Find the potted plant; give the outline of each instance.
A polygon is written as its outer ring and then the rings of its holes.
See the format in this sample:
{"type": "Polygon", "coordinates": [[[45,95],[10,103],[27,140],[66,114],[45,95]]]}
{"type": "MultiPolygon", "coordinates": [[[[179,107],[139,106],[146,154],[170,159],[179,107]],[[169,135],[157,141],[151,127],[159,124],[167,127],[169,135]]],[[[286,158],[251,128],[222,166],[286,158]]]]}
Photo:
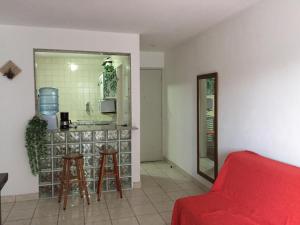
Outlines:
{"type": "Polygon", "coordinates": [[[112,62],[111,58],[109,57],[104,61],[102,65],[104,68],[103,74],[104,76],[104,81],[103,79],[104,85],[104,98],[115,97],[117,90],[117,84],[118,80],[116,72],[116,70],[113,65],[112,62]]]}
{"type": "Polygon", "coordinates": [[[39,173],[40,169],[40,162],[41,158],[45,157],[47,150],[46,144],[47,142],[47,122],[36,115],[29,121],[26,130],[25,139],[26,143],[26,147],[32,174],[36,176],[39,173]]]}

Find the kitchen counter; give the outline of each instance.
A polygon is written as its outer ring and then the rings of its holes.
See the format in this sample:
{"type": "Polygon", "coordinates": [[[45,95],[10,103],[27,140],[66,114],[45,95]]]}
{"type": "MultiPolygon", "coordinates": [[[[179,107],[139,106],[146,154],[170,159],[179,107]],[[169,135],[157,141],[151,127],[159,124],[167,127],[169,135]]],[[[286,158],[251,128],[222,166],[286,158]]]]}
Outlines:
{"type": "Polygon", "coordinates": [[[138,129],[138,128],[130,126],[126,126],[112,125],[78,125],[77,128],[61,129],[56,129],[47,131],[50,132],[65,132],[82,131],[88,131],[105,130],[134,130],[138,129]]]}
{"type": "MultiPolygon", "coordinates": [[[[89,193],[95,193],[98,178],[100,151],[103,146],[115,149],[119,152],[118,153],[119,171],[122,185],[122,189],[132,189],[132,163],[131,140],[131,136],[132,130],[136,128],[129,126],[103,125],[81,125],[77,128],[72,128],[65,130],[58,129],[56,130],[49,130],[47,136],[47,156],[41,160],[41,171],[39,174],[39,193],[41,198],[56,197],[58,193],[60,180],[59,179],[62,168],[62,158],[65,154],[74,153],[81,153],[84,157],[84,171],[87,182],[89,193]]],[[[109,177],[104,180],[103,187],[103,191],[115,191],[116,189],[115,180],[109,177]]],[[[72,195],[78,195],[78,185],[72,185],[71,191],[72,195]]],[[[108,158],[107,167],[111,169],[112,168],[112,158],[108,158]]]]}

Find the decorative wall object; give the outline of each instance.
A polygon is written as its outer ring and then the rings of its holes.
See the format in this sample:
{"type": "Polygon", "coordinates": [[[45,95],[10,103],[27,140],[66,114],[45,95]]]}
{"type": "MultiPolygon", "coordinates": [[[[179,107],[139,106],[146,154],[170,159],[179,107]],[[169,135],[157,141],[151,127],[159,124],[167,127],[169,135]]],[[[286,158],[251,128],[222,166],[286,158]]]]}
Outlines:
{"type": "Polygon", "coordinates": [[[9,79],[13,79],[16,76],[21,72],[21,69],[14,63],[10,60],[0,68],[0,72],[9,79]]]}
{"type": "Polygon", "coordinates": [[[41,119],[37,116],[34,116],[28,123],[25,136],[27,152],[31,169],[33,175],[37,176],[41,169],[40,164],[41,166],[41,160],[47,153],[47,145],[46,147],[47,139],[47,123],[46,121],[41,119]]]}
{"type": "Polygon", "coordinates": [[[217,113],[217,73],[213,73],[211,74],[197,75],[197,171],[199,175],[200,175],[209,181],[213,183],[216,178],[218,173],[218,153],[217,136],[218,132],[217,113]]]}

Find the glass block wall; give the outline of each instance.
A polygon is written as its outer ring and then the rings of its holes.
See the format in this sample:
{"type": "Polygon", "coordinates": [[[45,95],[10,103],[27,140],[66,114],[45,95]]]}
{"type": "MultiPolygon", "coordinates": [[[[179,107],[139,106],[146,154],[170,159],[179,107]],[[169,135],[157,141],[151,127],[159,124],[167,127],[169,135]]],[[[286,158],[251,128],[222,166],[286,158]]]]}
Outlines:
{"type": "MultiPolygon", "coordinates": [[[[132,189],[132,171],[131,148],[131,129],[124,129],[120,130],[106,130],[68,131],[48,132],[48,142],[47,146],[48,150],[47,156],[40,162],[41,170],[39,174],[39,192],[40,198],[57,197],[60,184],[59,178],[63,163],[62,156],[65,154],[78,152],[84,155],[84,169],[89,191],[91,193],[96,192],[97,188],[99,165],[99,160],[100,156],[99,152],[102,146],[117,149],[119,153],[118,155],[119,169],[122,185],[122,189],[132,189]]],[[[104,179],[103,186],[103,191],[115,191],[116,189],[114,176],[104,179]]],[[[108,157],[106,165],[106,170],[113,170],[112,159],[108,157]]],[[[71,190],[72,194],[78,194],[79,190],[76,182],[72,184],[71,190]]],[[[76,173],[75,167],[72,166],[72,173],[76,173]]]]}

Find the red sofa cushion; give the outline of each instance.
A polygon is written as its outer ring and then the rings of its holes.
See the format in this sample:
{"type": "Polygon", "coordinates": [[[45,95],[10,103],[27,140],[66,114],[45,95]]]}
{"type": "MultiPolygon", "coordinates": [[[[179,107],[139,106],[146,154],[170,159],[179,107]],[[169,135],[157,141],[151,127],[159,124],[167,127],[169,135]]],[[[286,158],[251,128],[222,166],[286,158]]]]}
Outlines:
{"type": "Polygon", "coordinates": [[[248,151],[242,151],[229,154],[219,175],[211,191],[207,194],[200,196],[195,196],[177,200],[174,207],[172,221],[172,225],[264,225],[300,225],[300,168],[292,166],[269,159],[248,151]]]}

